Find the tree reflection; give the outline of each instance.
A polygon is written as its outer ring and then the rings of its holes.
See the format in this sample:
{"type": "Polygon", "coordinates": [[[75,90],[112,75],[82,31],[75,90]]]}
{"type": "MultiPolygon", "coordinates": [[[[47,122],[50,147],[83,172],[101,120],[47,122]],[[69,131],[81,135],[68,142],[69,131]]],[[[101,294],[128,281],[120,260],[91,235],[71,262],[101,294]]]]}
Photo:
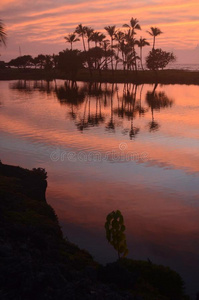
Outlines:
{"type": "Polygon", "coordinates": [[[27,80],[18,80],[18,81],[11,83],[10,86],[11,89],[17,90],[20,92],[27,93],[31,93],[36,90],[42,93],[52,94],[50,93],[54,92],[53,80],[37,80],[33,81],[27,80]]]}
{"type": "Polygon", "coordinates": [[[143,107],[142,104],[142,96],[144,84],[142,84],[140,91],[139,104],[138,102],[139,114],[140,118],[141,117],[145,115],[145,114],[148,110],[148,109],[143,107]]]}
{"type": "Polygon", "coordinates": [[[18,80],[18,81],[10,83],[10,89],[17,90],[20,92],[32,92],[33,90],[32,85],[31,87],[30,81],[24,80],[18,80]]]}
{"type": "Polygon", "coordinates": [[[85,99],[86,95],[84,89],[79,87],[76,82],[70,81],[65,81],[64,85],[59,87],[57,87],[56,86],[55,91],[57,98],[62,105],[68,105],[66,104],[77,106],[83,103],[85,99]]]}
{"type": "Polygon", "coordinates": [[[155,92],[158,86],[158,84],[155,84],[152,92],[150,91],[147,92],[146,97],[146,101],[151,110],[152,119],[148,126],[149,126],[149,130],[150,132],[158,130],[160,126],[156,120],[155,122],[154,111],[160,111],[161,108],[165,108],[172,107],[173,103],[173,100],[168,98],[164,91],[155,92]]]}
{"type": "Polygon", "coordinates": [[[152,132],[157,131],[160,127],[159,123],[155,120],[155,111],[159,111],[164,108],[170,108],[173,104],[173,100],[168,97],[164,91],[157,91],[158,84],[155,84],[152,91],[147,91],[145,98],[147,102],[143,103],[143,91],[144,85],[128,84],[103,83],[95,82],[85,82],[79,83],[67,80],[65,82],[57,80],[52,81],[38,80],[34,81],[20,80],[10,84],[10,89],[16,89],[21,92],[30,93],[35,90],[50,95],[55,95],[60,104],[66,106],[67,110],[67,118],[73,121],[77,129],[81,132],[87,129],[102,126],[110,133],[116,133],[116,128],[122,128],[122,134],[129,135],[129,139],[134,139],[140,132],[141,126],[136,124],[136,118],[144,117],[150,108],[151,112],[151,120],[148,125],[149,131],[152,132]]]}
{"type": "Polygon", "coordinates": [[[106,99],[108,94],[109,96],[110,94],[110,90],[108,90],[107,86],[105,90],[102,89],[102,85],[103,84],[94,82],[92,83],[84,84],[83,89],[85,91],[86,95],[86,100],[84,106],[84,111],[82,116],[76,124],[77,127],[82,133],[84,129],[88,129],[90,127],[96,127],[105,122],[105,118],[103,114],[102,113],[102,104],[105,96],[106,99]],[[95,105],[93,108],[92,104],[95,100],[95,105]]]}
{"type": "Polygon", "coordinates": [[[124,84],[123,90],[123,94],[121,98],[117,97],[118,101],[118,108],[114,110],[114,112],[118,117],[123,119],[126,118],[129,122],[130,120],[130,129],[125,129],[123,130],[123,134],[127,134],[129,131],[129,135],[130,139],[132,139],[139,133],[140,129],[139,127],[134,126],[134,120],[137,114],[139,113],[140,109],[140,103],[138,103],[137,98],[137,92],[138,86],[134,84],[124,84]]]}
{"type": "Polygon", "coordinates": [[[76,82],[72,81],[65,81],[64,85],[58,87],[56,83],[55,84],[55,93],[61,105],[66,105],[70,107],[70,112],[69,110],[68,114],[71,120],[76,120],[77,116],[77,112],[74,110],[83,103],[85,99],[86,95],[84,89],[79,87],[76,82]]]}
{"type": "Polygon", "coordinates": [[[106,126],[106,129],[109,131],[114,132],[115,130],[114,116],[113,118],[114,114],[113,109],[113,100],[114,88],[114,84],[112,84],[111,97],[110,96],[111,100],[111,104],[110,106],[111,110],[110,115],[110,119],[106,126]]]}

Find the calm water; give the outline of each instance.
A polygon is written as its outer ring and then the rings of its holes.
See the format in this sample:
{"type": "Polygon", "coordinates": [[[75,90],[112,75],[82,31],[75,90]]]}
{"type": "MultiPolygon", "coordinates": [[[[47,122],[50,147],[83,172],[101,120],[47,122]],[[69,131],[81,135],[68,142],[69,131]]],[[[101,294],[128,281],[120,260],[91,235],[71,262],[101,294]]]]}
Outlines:
{"type": "Polygon", "coordinates": [[[113,210],[120,209],[124,216],[127,229],[126,231],[130,257],[137,259],[149,259],[153,262],[167,265],[178,271],[185,281],[189,293],[199,290],[199,200],[198,193],[199,175],[199,86],[173,85],[147,85],[139,86],[127,85],[95,84],[91,86],[81,83],[73,87],[62,80],[48,83],[40,81],[30,82],[18,81],[0,82],[0,141],[1,145],[0,158],[2,162],[30,168],[43,167],[48,171],[48,181],[47,200],[54,208],[59,218],[65,236],[83,248],[89,250],[95,259],[103,263],[116,260],[117,256],[115,252],[105,239],[104,223],[107,214],[113,210]]]}
{"type": "Polygon", "coordinates": [[[167,67],[167,69],[177,69],[191,71],[199,71],[199,64],[182,64],[174,63],[170,63],[167,67]]]}

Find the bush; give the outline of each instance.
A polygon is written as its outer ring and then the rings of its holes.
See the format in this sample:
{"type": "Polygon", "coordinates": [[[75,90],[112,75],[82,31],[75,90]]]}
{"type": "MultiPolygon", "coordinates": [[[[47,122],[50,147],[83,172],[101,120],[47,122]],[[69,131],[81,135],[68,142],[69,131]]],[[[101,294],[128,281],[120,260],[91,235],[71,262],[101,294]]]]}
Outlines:
{"type": "Polygon", "coordinates": [[[67,49],[59,53],[58,60],[58,69],[65,73],[65,74],[69,74],[71,79],[74,80],[76,79],[76,76],[79,69],[83,68],[83,58],[81,55],[80,51],[76,50],[69,50],[67,49]]]}
{"type": "Polygon", "coordinates": [[[148,69],[153,70],[164,69],[170,62],[174,62],[176,59],[173,53],[164,51],[161,49],[152,49],[152,51],[150,51],[148,56],[146,58],[146,64],[148,69]]]}

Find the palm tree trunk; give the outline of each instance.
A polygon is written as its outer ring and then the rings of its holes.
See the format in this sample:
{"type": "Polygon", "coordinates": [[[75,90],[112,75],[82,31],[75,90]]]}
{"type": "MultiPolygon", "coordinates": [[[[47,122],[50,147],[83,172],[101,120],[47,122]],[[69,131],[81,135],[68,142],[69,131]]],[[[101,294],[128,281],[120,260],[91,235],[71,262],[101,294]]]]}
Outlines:
{"type": "Polygon", "coordinates": [[[140,47],[140,57],[142,70],[144,70],[143,66],[142,57],[142,47],[140,47]]]}
{"type": "MultiPolygon", "coordinates": [[[[113,54],[111,57],[111,61],[112,73],[113,75],[113,54]]],[[[113,38],[111,36],[111,47],[113,51],[113,38]]]]}
{"type": "MultiPolygon", "coordinates": [[[[117,57],[118,59],[119,57],[119,47],[118,45],[117,53],[117,57]]],[[[117,58],[116,63],[115,66],[115,70],[117,70],[118,60],[117,58]]]]}
{"type": "Polygon", "coordinates": [[[153,51],[155,48],[155,35],[153,38],[153,51]]]}
{"type": "Polygon", "coordinates": [[[84,51],[86,51],[85,43],[83,34],[82,36],[82,39],[83,43],[84,51]]]}
{"type": "Polygon", "coordinates": [[[133,41],[133,52],[135,56],[135,70],[137,74],[137,63],[136,56],[135,45],[133,41]]]}

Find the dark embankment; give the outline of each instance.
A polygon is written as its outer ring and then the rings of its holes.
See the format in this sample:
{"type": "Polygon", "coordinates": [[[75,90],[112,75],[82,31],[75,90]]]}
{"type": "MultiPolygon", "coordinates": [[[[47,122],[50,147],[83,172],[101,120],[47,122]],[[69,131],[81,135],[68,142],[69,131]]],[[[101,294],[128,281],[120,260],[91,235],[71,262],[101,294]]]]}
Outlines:
{"type": "Polygon", "coordinates": [[[45,197],[45,192],[47,185],[45,169],[35,169],[31,171],[17,167],[10,166],[0,163],[0,300],[47,299],[59,300],[72,299],[82,300],[127,299],[142,299],[177,300],[188,299],[184,296],[183,287],[183,282],[177,273],[166,267],[154,265],[150,262],[140,262],[127,259],[103,267],[96,263],[89,254],[68,241],[64,239],[56,216],[53,210],[47,203],[45,197]]]}
{"type": "MultiPolygon", "coordinates": [[[[199,71],[171,70],[161,70],[156,72],[147,70],[135,72],[136,71],[129,71],[117,70],[113,72],[113,74],[111,70],[102,70],[100,74],[97,70],[92,71],[92,77],[87,69],[81,69],[77,74],[75,78],[76,81],[92,81],[99,82],[122,83],[135,83],[139,84],[144,83],[151,83],[174,84],[199,84],[199,71]]],[[[58,70],[47,71],[39,69],[11,69],[8,68],[0,70],[0,80],[17,80],[21,79],[28,80],[38,80],[67,79],[71,79],[69,75],[63,73],[58,70]]]]}

